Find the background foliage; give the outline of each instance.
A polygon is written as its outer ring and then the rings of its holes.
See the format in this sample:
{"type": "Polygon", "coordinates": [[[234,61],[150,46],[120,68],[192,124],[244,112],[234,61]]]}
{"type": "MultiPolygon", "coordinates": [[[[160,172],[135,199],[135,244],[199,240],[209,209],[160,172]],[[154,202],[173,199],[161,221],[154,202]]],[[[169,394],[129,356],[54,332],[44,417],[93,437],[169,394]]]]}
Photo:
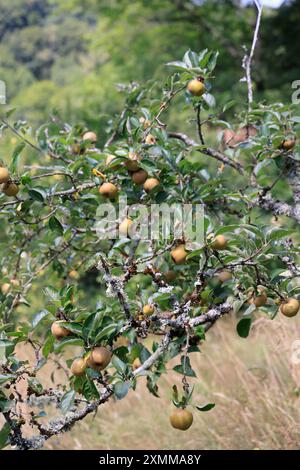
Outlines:
{"type": "MultiPolygon", "coordinates": [[[[182,57],[186,50],[222,49],[216,73],[215,87],[220,105],[234,97],[239,102],[245,92],[245,84],[238,82],[242,75],[240,65],[244,52],[241,45],[250,43],[255,17],[253,7],[242,8],[237,1],[214,0],[198,2],[180,0],[128,1],[65,0],[61,1],[49,0],[13,0],[9,2],[1,0],[0,41],[1,66],[0,77],[7,82],[9,102],[16,105],[21,116],[31,121],[42,122],[54,108],[59,109],[63,119],[83,123],[100,131],[105,121],[105,115],[116,111],[122,98],[115,90],[115,84],[132,81],[142,82],[147,80],[164,78],[163,64],[175,57],[182,57]]],[[[258,93],[257,98],[290,101],[290,83],[298,78],[299,62],[299,43],[295,40],[299,27],[300,8],[297,0],[285,4],[279,9],[265,11],[261,32],[262,39],[256,57],[253,74],[258,93]]]]}

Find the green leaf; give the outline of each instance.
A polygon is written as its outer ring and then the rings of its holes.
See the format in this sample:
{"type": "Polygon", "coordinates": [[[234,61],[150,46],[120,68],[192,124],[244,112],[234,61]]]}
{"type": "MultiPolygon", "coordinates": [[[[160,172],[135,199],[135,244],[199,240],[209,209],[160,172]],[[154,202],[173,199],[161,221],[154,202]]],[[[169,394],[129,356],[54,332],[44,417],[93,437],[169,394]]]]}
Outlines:
{"type": "Polygon", "coordinates": [[[160,373],[156,374],[154,374],[148,371],[147,378],[147,387],[150,393],[156,397],[159,398],[159,396],[158,391],[159,391],[158,387],[157,382],[160,377],[161,374],[160,373]]]}
{"type": "Polygon", "coordinates": [[[40,202],[44,202],[45,196],[45,195],[44,191],[35,189],[29,189],[28,192],[29,196],[34,200],[40,202]]]}
{"type": "Polygon", "coordinates": [[[60,325],[68,330],[73,333],[80,336],[82,335],[82,330],[83,328],[81,324],[76,322],[69,322],[65,321],[67,322],[61,322],[60,325]]]}
{"type": "Polygon", "coordinates": [[[47,310],[42,310],[34,316],[32,322],[32,327],[35,328],[36,328],[39,323],[46,317],[52,314],[47,310]]]}
{"type": "Polygon", "coordinates": [[[212,72],[216,66],[217,61],[219,53],[218,51],[215,52],[211,51],[209,59],[207,63],[207,70],[208,68],[209,72],[212,72]]]}
{"type": "Polygon", "coordinates": [[[230,101],[226,103],[225,104],[223,107],[222,111],[223,113],[225,112],[236,104],[237,103],[233,100],[230,101]]]}
{"type": "Polygon", "coordinates": [[[99,397],[99,393],[93,381],[89,379],[88,379],[84,382],[83,387],[83,392],[84,396],[87,400],[98,399],[99,397]]]}
{"type": "Polygon", "coordinates": [[[60,299],[59,293],[52,287],[46,287],[44,290],[44,292],[48,298],[49,296],[51,300],[55,302],[59,301],[60,299]]]}
{"type": "Polygon", "coordinates": [[[189,377],[196,377],[196,373],[194,371],[191,367],[190,361],[189,357],[185,356],[182,356],[181,359],[181,364],[174,367],[173,370],[183,375],[185,375],[189,377]]]}
{"type": "Polygon", "coordinates": [[[241,224],[240,227],[240,229],[245,229],[245,230],[250,232],[257,236],[259,238],[264,239],[264,235],[262,231],[259,228],[249,224],[241,224]]]}
{"type": "Polygon", "coordinates": [[[62,398],[60,405],[61,411],[62,409],[62,413],[65,414],[74,406],[74,402],[76,393],[74,390],[69,390],[71,391],[66,392],[62,398]]]}
{"type": "Polygon", "coordinates": [[[113,323],[103,328],[99,327],[102,329],[96,334],[95,341],[94,339],[95,344],[99,343],[100,340],[107,339],[111,337],[117,330],[118,325],[117,323],[113,323]]]}
{"type": "Polygon", "coordinates": [[[114,392],[117,399],[119,400],[125,397],[131,387],[131,382],[129,381],[123,381],[125,382],[119,381],[121,382],[117,382],[114,386],[114,392]]]}
{"type": "Polygon", "coordinates": [[[184,71],[188,70],[188,68],[185,62],[181,61],[172,61],[174,62],[170,62],[166,63],[166,66],[170,66],[178,69],[184,71]]]}
{"type": "Polygon", "coordinates": [[[251,315],[257,308],[255,304],[253,303],[254,304],[250,304],[248,308],[243,312],[243,317],[245,317],[251,315]]]}
{"type": "Polygon", "coordinates": [[[84,342],[82,339],[78,338],[70,338],[66,337],[59,341],[59,343],[54,345],[54,352],[57,354],[61,352],[66,346],[84,346],[84,342]]]}
{"type": "Polygon", "coordinates": [[[215,405],[214,403],[208,403],[208,404],[201,406],[196,406],[197,410],[202,411],[200,412],[205,412],[209,411],[216,406],[215,405]]]}
{"type": "Polygon", "coordinates": [[[87,340],[92,338],[95,336],[97,328],[99,327],[101,323],[103,318],[103,314],[101,312],[97,312],[89,315],[86,319],[84,323],[83,330],[83,337],[87,340]]]}
{"type": "Polygon", "coordinates": [[[8,381],[12,380],[16,378],[16,376],[12,374],[0,374],[0,384],[3,384],[7,382],[8,381]]]}
{"type": "Polygon", "coordinates": [[[199,325],[200,326],[197,326],[194,330],[197,337],[199,337],[200,340],[203,341],[205,340],[205,331],[203,326],[199,325]]]}
{"type": "Polygon", "coordinates": [[[246,338],[249,334],[251,326],[252,320],[251,318],[242,318],[238,323],[236,329],[239,336],[243,338],[246,338]]]}
{"type": "Polygon", "coordinates": [[[63,227],[60,221],[54,216],[53,216],[51,217],[50,218],[48,224],[51,231],[58,233],[59,235],[63,235],[64,231],[63,227]]]}
{"type": "Polygon", "coordinates": [[[205,93],[202,97],[205,102],[206,103],[208,107],[215,107],[216,103],[215,99],[213,95],[209,93],[205,93]]]}
{"type": "Polygon", "coordinates": [[[43,389],[43,388],[42,384],[35,379],[34,378],[30,378],[29,380],[28,378],[28,384],[30,388],[30,389],[39,394],[40,393],[42,393],[43,389]]]}
{"type": "Polygon", "coordinates": [[[277,228],[273,228],[272,230],[267,233],[267,241],[273,241],[282,239],[287,237],[294,233],[294,230],[289,229],[277,228]]]}
{"type": "MultiPolygon", "coordinates": [[[[15,343],[13,341],[3,338],[5,339],[0,340],[0,361],[5,361],[6,357],[7,357],[13,353],[15,347],[15,343]]],[[[10,332],[10,336],[11,334],[13,332],[10,332]]]]}
{"type": "Polygon", "coordinates": [[[173,399],[173,401],[178,402],[179,400],[178,389],[176,385],[173,385],[172,390],[173,388],[173,395],[172,393],[173,399]]]}
{"type": "Polygon", "coordinates": [[[21,153],[25,147],[25,142],[22,141],[18,143],[13,152],[12,157],[12,161],[10,165],[10,170],[12,173],[16,173],[18,166],[19,158],[21,153]]]}
{"type": "Polygon", "coordinates": [[[8,423],[6,422],[3,426],[0,432],[0,449],[3,449],[9,443],[8,439],[10,431],[10,427],[8,423]]]}
{"type": "Polygon", "coordinates": [[[141,343],[141,348],[139,356],[141,360],[142,363],[144,363],[151,355],[147,348],[142,344],[141,343]]]}
{"type": "Polygon", "coordinates": [[[152,295],[152,300],[156,302],[162,302],[170,299],[170,296],[171,294],[167,292],[166,293],[162,293],[158,292],[152,295]]]}
{"type": "Polygon", "coordinates": [[[0,391],[0,410],[1,412],[5,412],[9,411],[11,406],[11,402],[1,390],[0,391]]]}
{"type": "Polygon", "coordinates": [[[55,340],[54,336],[50,335],[49,335],[44,344],[42,351],[44,357],[47,358],[49,354],[53,351],[53,347],[54,347],[55,340]]]}
{"type": "Polygon", "coordinates": [[[199,55],[194,52],[190,50],[188,50],[185,54],[183,60],[187,67],[190,68],[195,68],[199,67],[199,55]]]}
{"type": "Polygon", "coordinates": [[[199,249],[198,249],[191,252],[187,255],[186,260],[192,259],[193,258],[198,257],[203,253],[204,247],[199,249]]]}
{"type": "Polygon", "coordinates": [[[120,359],[116,356],[113,356],[112,360],[112,364],[118,372],[122,374],[125,373],[125,372],[127,368],[127,364],[120,359]]]}
{"type": "Polygon", "coordinates": [[[232,307],[235,314],[239,312],[244,304],[245,302],[245,300],[236,300],[232,303],[232,307]]]}
{"type": "Polygon", "coordinates": [[[215,233],[216,236],[220,234],[231,232],[233,232],[240,227],[238,224],[232,224],[230,225],[224,226],[218,229],[215,233]]]}

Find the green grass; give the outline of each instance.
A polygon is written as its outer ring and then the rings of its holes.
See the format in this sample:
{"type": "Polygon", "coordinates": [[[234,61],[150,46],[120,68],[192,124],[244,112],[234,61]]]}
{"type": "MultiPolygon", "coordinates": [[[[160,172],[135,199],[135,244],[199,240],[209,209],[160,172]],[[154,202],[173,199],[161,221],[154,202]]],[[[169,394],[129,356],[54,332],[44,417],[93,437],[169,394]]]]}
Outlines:
{"type": "Polygon", "coordinates": [[[216,402],[216,407],[205,414],[194,410],[194,425],[187,431],[183,432],[175,430],[169,425],[169,415],[172,409],[171,398],[171,386],[175,383],[180,386],[181,376],[171,370],[174,363],[169,364],[170,373],[160,381],[160,399],[152,396],[147,391],[143,378],[139,380],[137,391],[131,393],[121,401],[112,400],[100,408],[96,415],[75,426],[69,433],[51,439],[47,444],[48,449],[216,449],[300,449],[300,365],[293,365],[290,360],[293,341],[300,339],[300,323],[298,318],[292,319],[278,318],[272,322],[264,317],[258,317],[248,339],[240,339],[235,332],[235,320],[229,318],[221,320],[208,334],[206,342],[201,346],[202,354],[192,354],[192,362],[198,377],[192,381],[195,385],[194,401],[198,404],[216,402]]]}

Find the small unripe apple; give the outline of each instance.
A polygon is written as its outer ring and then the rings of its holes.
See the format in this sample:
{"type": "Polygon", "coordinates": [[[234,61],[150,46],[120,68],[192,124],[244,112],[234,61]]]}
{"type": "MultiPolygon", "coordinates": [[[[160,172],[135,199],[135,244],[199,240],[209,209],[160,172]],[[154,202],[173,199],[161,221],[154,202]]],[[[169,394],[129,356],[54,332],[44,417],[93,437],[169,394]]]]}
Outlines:
{"type": "Polygon", "coordinates": [[[180,244],[182,245],[179,245],[171,251],[171,256],[173,260],[176,264],[181,264],[185,262],[187,255],[188,254],[185,249],[185,245],[184,244],[180,244]]]}
{"type": "Polygon", "coordinates": [[[167,283],[168,282],[172,282],[176,280],[177,276],[176,272],[171,270],[169,271],[168,271],[164,273],[164,277],[167,283]]]}
{"type": "Polygon", "coordinates": [[[102,184],[99,189],[100,194],[101,194],[104,196],[112,199],[116,197],[118,193],[118,189],[114,184],[107,182],[106,182],[102,184]]]}
{"type": "Polygon", "coordinates": [[[186,409],[178,408],[176,408],[172,413],[170,416],[170,422],[173,428],[181,430],[185,430],[189,429],[193,422],[193,416],[191,412],[186,409]]]}
{"type": "Polygon", "coordinates": [[[9,283],[5,283],[1,286],[1,290],[3,295],[7,295],[11,288],[11,285],[9,283]]]}
{"type": "Polygon", "coordinates": [[[0,167],[0,184],[5,183],[9,180],[10,176],[8,170],[6,168],[2,167],[0,167]]]}
{"type": "Polygon", "coordinates": [[[223,283],[228,281],[232,279],[232,273],[230,271],[224,270],[225,271],[220,271],[217,275],[218,279],[223,283]]]}
{"type": "Polygon", "coordinates": [[[51,326],[51,332],[54,337],[58,340],[70,335],[72,333],[64,327],[60,325],[63,321],[64,320],[58,320],[60,321],[55,321],[51,326]]]}
{"type": "Polygon", "coordinates": [[[132,369],[135,370],[137,369],[142,365],[140,360],[141,359],[137,358],[133,361],[132,365],[132,369]]]}
{"type": "Polygon", "coordinates": [[[20,283],[19,283],[18,279],[13,278],[13,279],[10,280],[10,284],[14,287],[16,288],[19,287],[20,283]]]}
{"type": "Polygon", "coordinates": [[[71,279],[78,280],[80,277],[80,275],[77,270],[73,269],[74,270],[71,270],[68,274],[71,279]]]}
{"type": "Polygon", "coordinates": [[[290,298],[281,304],[280,310],[282,314],[288,317],[292,317],[296,315],[298,312],[300,308],[300,303],[297,299],[293,298],[290,298]]]}
{"type": "Polygon", "coordinates": [[[156,143],[156,139],[155,138],[152,134],[148,134],[146,137],[145,142],[147,145],[154,145],[156,143]]]}
{"type": "Polygon", "coordinates": [[[188,84],[187,88],[190,93],[195,96],[200,96],[204,94],[206,90],[205,86],[203,82],[197,79],[192,79],[188,84]]]}
{"type": "Polygon", "coordinates": [[[85,133],[84,134],[82,138],[85,142],[87,140],[93,142],[91,143],[96,143],[97,141],[97,136],[93,131],[89,131],[85,133]]]}
{"type": "Polygon", "coordinates": [[[79,358],[74,360],[71,366],[71,371],[73,375],[78,376],[82,376],[86,373],[85,372],[87,366],[86,362],[83,358],[79,358]]]}
{"type": "Polygon", "coordinates": [[[7,182],[4,187],[3,189],[3,193],[7,196],[12,197],[17,195],[19,191],[19,187],[15,183],[9,182],[7,182]]]}
{"type": "Polygon", "coordinates": [[[217,235],[211,245],[212,248],[217,251],[226,249],[227,245],[227,240],[225,236],[223,235],[217,235]]]}
{"type": "Polygon", "coordinates": [[[82,149],[79,143],[73,143],[71,147],[71,151],[74,155],[78,155],[84,152],[84,149],[82,149]]]}
{"type": "Polygon", "coordinates": [[[143,128],[145,129],[149,127],[151,125],[151,121],[147,119],[146,120],[143,116],[139,118],[140,125],[141,124],[143,124],[143,128]]]}
{"type": "Polygon", "coordinates": [[[135,184],[140,185],[144,184],[148,177],[148,174],[146,170],[140,169],[132,174],[131,177],[132,180],[135,184]]]}
{"type": "Polygon", "coordinates": [[[124,236],[128,237],[129,233],[128,234],[131,224],[132,226],[132,222],[133,223],[131,219],[127,218],[120,223],[119,228],[119,233],[124,236]]]}
{"type": "Polygon", "coordinates": [[[144,190],[149,193],[151,191],[157,186],[160,184],[159,180],[155,178],[148,178],[145,182],[143,186],[144,190]]]}
{"type": "Polygon", "coordinates": [[[139,155],[133,152],[129,152],[128,157],[129,158],[125,161],[125,165],[128,170],[134,172],[138,171],[140,168],[139,164],[140,160],[140,159],[139,155]]]}
{"type": "Polygon", "coordinates": [[[284,140],[282,144],[282,148],[287,151],[293,149],[296,143],[295,139],[288,139],[284,140]]]}
{"type": "Polygon", "coordinates": [[[153,314],[155,309],[154,310],[154,306],[149,304],[146,304],[143,308],[143,314],[147,316],[149,316],[153,314]]]}
{"type": "Polygon", "coordinates": [[[267,303],[268,299],[267,294],[264,292],[266,291],[261,290],[259,294],[259,295],[253,297],[250,301],[250,303],[254,304],[257,307],[261,307],[265,305],[267,303]]]}
{"type": "Polygon", "coordinates": [[[102,347],[95,347],[92,351],[90,356],[88,360],[88,364],[92,367],[95,366],[98,371],[105,369],[110,362],[111,360],[112,355],[110,351],[106,348],[101,346],[102,347]]]}

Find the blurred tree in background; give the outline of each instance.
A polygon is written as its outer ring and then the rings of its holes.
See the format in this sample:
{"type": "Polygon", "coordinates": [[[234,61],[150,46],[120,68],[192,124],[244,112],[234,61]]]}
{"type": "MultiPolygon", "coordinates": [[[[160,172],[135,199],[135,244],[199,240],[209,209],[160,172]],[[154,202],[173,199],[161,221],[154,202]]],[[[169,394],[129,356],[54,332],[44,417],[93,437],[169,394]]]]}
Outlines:
{"type": "MultiPolygon", "coordinates": [[[[101,0],[45,0],[41,2],[37,0],[0,0],[0,7],[3,14],[0,20],[0,51],[1,57],[0,78],[7,83],[9,102],[17,106],[20,113],[38,124],[55,109],[59,110],[62,117],[100,130],[108,114],[117,110],[123,97],[115,93],[115,84],[123,82],[142,81],[162,78],[163,63],[177,56],[181,57],[186,49],[222,49],[216,76],[216,88],[221,105],[233,97],[238,101],[245,93],[245,84],[239,82],[242,75],[240,66],[244,53],[243,44],[249,44],[255,18],[252,6],[244,7],[240,1],[160,0],[111,1],[101,0]]],[[[254,72],[254,80],[257,85],[257,99],[265,98],[275,100],[290,101],[291,82],[296,79],[300,63],[299,44],[295,39],[299,26],[300,13],[299,0],[285,2],[281,8],[267,11],[264,16],[254,72]]]]}

